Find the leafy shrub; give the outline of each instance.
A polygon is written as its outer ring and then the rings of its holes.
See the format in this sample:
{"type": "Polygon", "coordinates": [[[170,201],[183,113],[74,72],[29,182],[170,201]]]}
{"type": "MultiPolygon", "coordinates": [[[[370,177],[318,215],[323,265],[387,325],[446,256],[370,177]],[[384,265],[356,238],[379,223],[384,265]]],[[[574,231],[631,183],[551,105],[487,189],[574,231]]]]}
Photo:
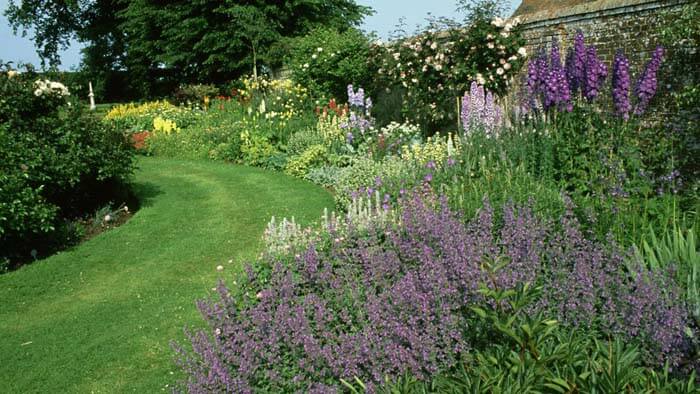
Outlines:
{"type": "Polygon", "coordinates": [[[291,53],[287,61],[287,65],[291,72],[294,80],[304,86],[308,87],[316,98],[339,98],[344,96],[347,84],[366,85],[370,82],[372,77],[367,61],[369,54],[369,40],[359,29],[351,28],[343,32],[326,28],[318,28],[293,41],[291,53]]]}
{"type": "Polygon", "coordinates": [[[133,153],[129,140],[120,132],[100,122],[82,110],[83,106],[76,102],[67,101],[67,90],[59,84],[44,81],[36,83],[37,77],[31,70],[18,74],[9,71],[0,72],[0,155],[3,159],[0,167],[0,258],[16,263],[63,246],[74,236],[65,220],[74,219],[112,200],[125,197],[125,185],[133,169],[133,153]]]}
{"type": "Polygon", "coordinates": [[[154,101],[141,104],[121,104],[111,108],[104,118],[105,122],[111,123],[120,130],[128,132],[154,131],[156,124],[166,121],[171,122],[173,127],[184,128],[192,124],[202,115],[201,111],[189,107],[175,106],[166,101],[154,101]]]}
{"type": "MultiPolygon", "coordinates": [[[[601,244],[581,238],[574,222],[566,223],[564,234],[536,218],[529,208],[504,207],[505,222],[498,230],[488,204],[467,227],[460,216],[449,210],[445,200],[418,191],[401,202],[400,219],[375,222],[359,231],[352,223],[341,225],[334,221],[301,252],[290,250],[288,255],[262,261],[248,269],[249,280],[239,292],[231,292],[222,282],[218,288],[218,300],[202,301],[198,304],[211,332],[188,333],[194,350],[190,353],[178,346],[179,363],[187,374],[186,388],[191,391],[210,390],[330,391],[338,388],[341,378],[349,381],[356,377],[375,387],[385,379],[409,374],[423,381],[439,371],[455,367],[484,340],[479,308],[493,304],[484,298],[483,289],[510,291],[529,283],[546,282],[545,291],[526,315],[555,314],[565,326],[599,326],[603,335],[618,335],[672,362],[679,362],[685,348],[683,307],[673,297],[678,288],[659,276],[646,276],[643,270],[626,274],[620,270],[618,253],[601,244]],[[581,316],[568,313],[576,310],[591,312],[581,316]],[[600,287],[590,285],[600,277],[604,275],[600,287]],[[502,266],[500,270],[484,268],[502,266]],[[643,314],[648,320],[638,320],[643,314]]],[[[528,331],[522,324],[516,333],[527,338],[528,331]]]]}
{"type": "Polygon", "coordinates": [[[301,130],[291,135],[287,143],[287,148],[286,152],[291,156],[300,155],[305,151],[312,146],[324,144],[325,140],[322,134],[315,128],[311,128],[307,129],[301,130]]]}
{"type": "Polygon", "coordinates": [[[293,157],[286,163],[285,172],[289,175],[300,177],[304,177],[311,168],[327,163],[328,155],[327,148],[323,145],[313,145],[305,150],[301,155],[293,157]]]}
{"type": "Polygon", "coordinates": [[[405,119],[422,126],[427,131],[434,131],[447,126],[457,126],[458,120],[455,98],[469,90],[469,85],[473,80],[498,94],[504,94],[509,79],[516,75],[522,65],[527,54],[523,46],[524,42],[517,27],[518,19],[507,21],[497,19],[492,21],[480,17],[463,26],[458,26],[454,23],[440,24],[431,23],[421,32],[386,45],[373,45],[370,63],[379,65],[377,88],[403,91],[402,108],[405,119]]]}
{"type": "Polygon", "coordinates": [[[333,166],[320,166],[322,167],[311,168],[304,178],[314,183],[322,186],[328,188],[334,188],[337,186],[339,177],[340,176],[341,168],[333,166]]]}
{"type": "MultiPolygon", "coordinates": [[[[484,304],[484,308],[475,308],[484,339],[483,346],[465,357],[463,361],[451,370],[438,373],[427,381],[421,381],[407,375],[394,382],[388,382],[378,389],[378,393],[445,393],[468,392],[604,392],[611,393],[652,391],[651,392],[697,393],[694,373],[686,381],[674,379],[667,370],[660,374],[643,366],[642,358],[638,348],[624,344],[619,338],[604,340],[596,339],[596,331],[567,329],[558,322],[538,314],[532,315],[528,308],[536,298],[537,290],[525,285],[513,290],[501,290],[481,289],[489,302],[484,304]]],[[[366,392],[368,386],[356,378],[353,382],[340,381],[354,393],[366,392]]]]}
{"type": "Polygon", "coordinates": [[[191,105],[196,104],[201,105],[205,105],[205,98],[212,98],[219,95],[219,90],[215,85],[201,84],[190,84],[186,85],[181,85],[173,95],[173,98],[176,104],[183,105],[191,105]]]}

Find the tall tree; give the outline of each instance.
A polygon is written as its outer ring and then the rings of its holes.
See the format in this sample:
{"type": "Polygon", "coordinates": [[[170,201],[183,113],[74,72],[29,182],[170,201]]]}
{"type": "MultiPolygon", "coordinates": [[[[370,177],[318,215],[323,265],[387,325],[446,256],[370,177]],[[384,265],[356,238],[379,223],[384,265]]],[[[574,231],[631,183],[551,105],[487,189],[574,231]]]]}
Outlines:
{"type": "Polygon", "coordinates": [[[130,79],[146,93],[155,82],[166,75],[181,82],[221,82],[251,71],[257,73],[261,63],[272,67],[279,65],[280,57],[271,55],[270,49],[286,38],[297,37],[319,26],[330,27],[340,31],[359,24],[364,16],[372,13],[370,8],[358,5],[352,0],[224,0],[220,1],[198,0],[189,1],[137,0],[29,0],[19,3],[11,1],[6,13],[13,27],[18,30],[35,32],[34,40],[41,58],[49,65],[59,64],[58,51],[75,38],[86,44],[83,62],[90,71],[127,70],[130,79]]]}

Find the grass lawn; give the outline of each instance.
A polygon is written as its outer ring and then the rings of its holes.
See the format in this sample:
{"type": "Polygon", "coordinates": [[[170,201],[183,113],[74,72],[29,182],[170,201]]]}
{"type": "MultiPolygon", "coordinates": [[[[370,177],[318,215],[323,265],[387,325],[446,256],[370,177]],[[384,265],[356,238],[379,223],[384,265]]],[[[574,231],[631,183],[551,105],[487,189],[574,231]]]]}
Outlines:
{"type": "Polygon", "coordinates": [[[186,325],[202,325],[194,300],[209,294],[220,276],[231,281],[240,270],[243,262],[259,253],[261,235],[270,217],[294,216],[303,224],[319,219],[324,207],[332,207],[333,199],[327,192],[314,185],[279,174],[258,169],[215,163],[142,158],[135,179],[135,190],[144,203],[130,221],[120,227],[100,235],[79,246],[0,277],[0,392],[150,392],[166,390],[178,377],[169,340],[185,338],[181,329],[186,325]],[[222,273],[216,271],[217,264],[226,267],[222,273]]]}

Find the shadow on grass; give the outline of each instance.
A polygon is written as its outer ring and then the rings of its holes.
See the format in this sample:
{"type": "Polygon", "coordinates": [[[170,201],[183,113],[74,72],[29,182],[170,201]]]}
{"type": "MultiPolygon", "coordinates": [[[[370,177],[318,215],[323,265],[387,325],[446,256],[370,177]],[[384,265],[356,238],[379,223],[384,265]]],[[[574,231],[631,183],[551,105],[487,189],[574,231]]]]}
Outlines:
{"type": "Polygon", "coordinates": [[[136,200],[136,208],[139,209],[144,207],[148,207],[152,206],[154,198],[163,193],[162,192],[161,188],[152,183],[148,182],[134,182],[132,185],[132,191],[136,200]]]}

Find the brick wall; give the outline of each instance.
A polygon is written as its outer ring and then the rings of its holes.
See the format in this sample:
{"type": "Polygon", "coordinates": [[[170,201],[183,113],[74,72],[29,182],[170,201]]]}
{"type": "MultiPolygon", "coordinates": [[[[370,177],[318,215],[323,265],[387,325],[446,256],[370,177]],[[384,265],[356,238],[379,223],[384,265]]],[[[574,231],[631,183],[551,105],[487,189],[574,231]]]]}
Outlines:
{"type": "Polygon", "coordinates": [[[645,63],[649,56],[659,42],[658,32],[664,20],[661,15],[665,12],[679,12],[688,1],[676,0],[601,0],[563,9],[521,15],[523,32],[529,53],[534,54],[538,48],[551,42],[552,37],[558,37],[564,52],[572,42],[574,35],[578,29],[583,31],[587,45],[595,44],[601,57],[607,64],[611,64],[616,51],[621,48],[630,60],[633,69],[645,63]]]}

